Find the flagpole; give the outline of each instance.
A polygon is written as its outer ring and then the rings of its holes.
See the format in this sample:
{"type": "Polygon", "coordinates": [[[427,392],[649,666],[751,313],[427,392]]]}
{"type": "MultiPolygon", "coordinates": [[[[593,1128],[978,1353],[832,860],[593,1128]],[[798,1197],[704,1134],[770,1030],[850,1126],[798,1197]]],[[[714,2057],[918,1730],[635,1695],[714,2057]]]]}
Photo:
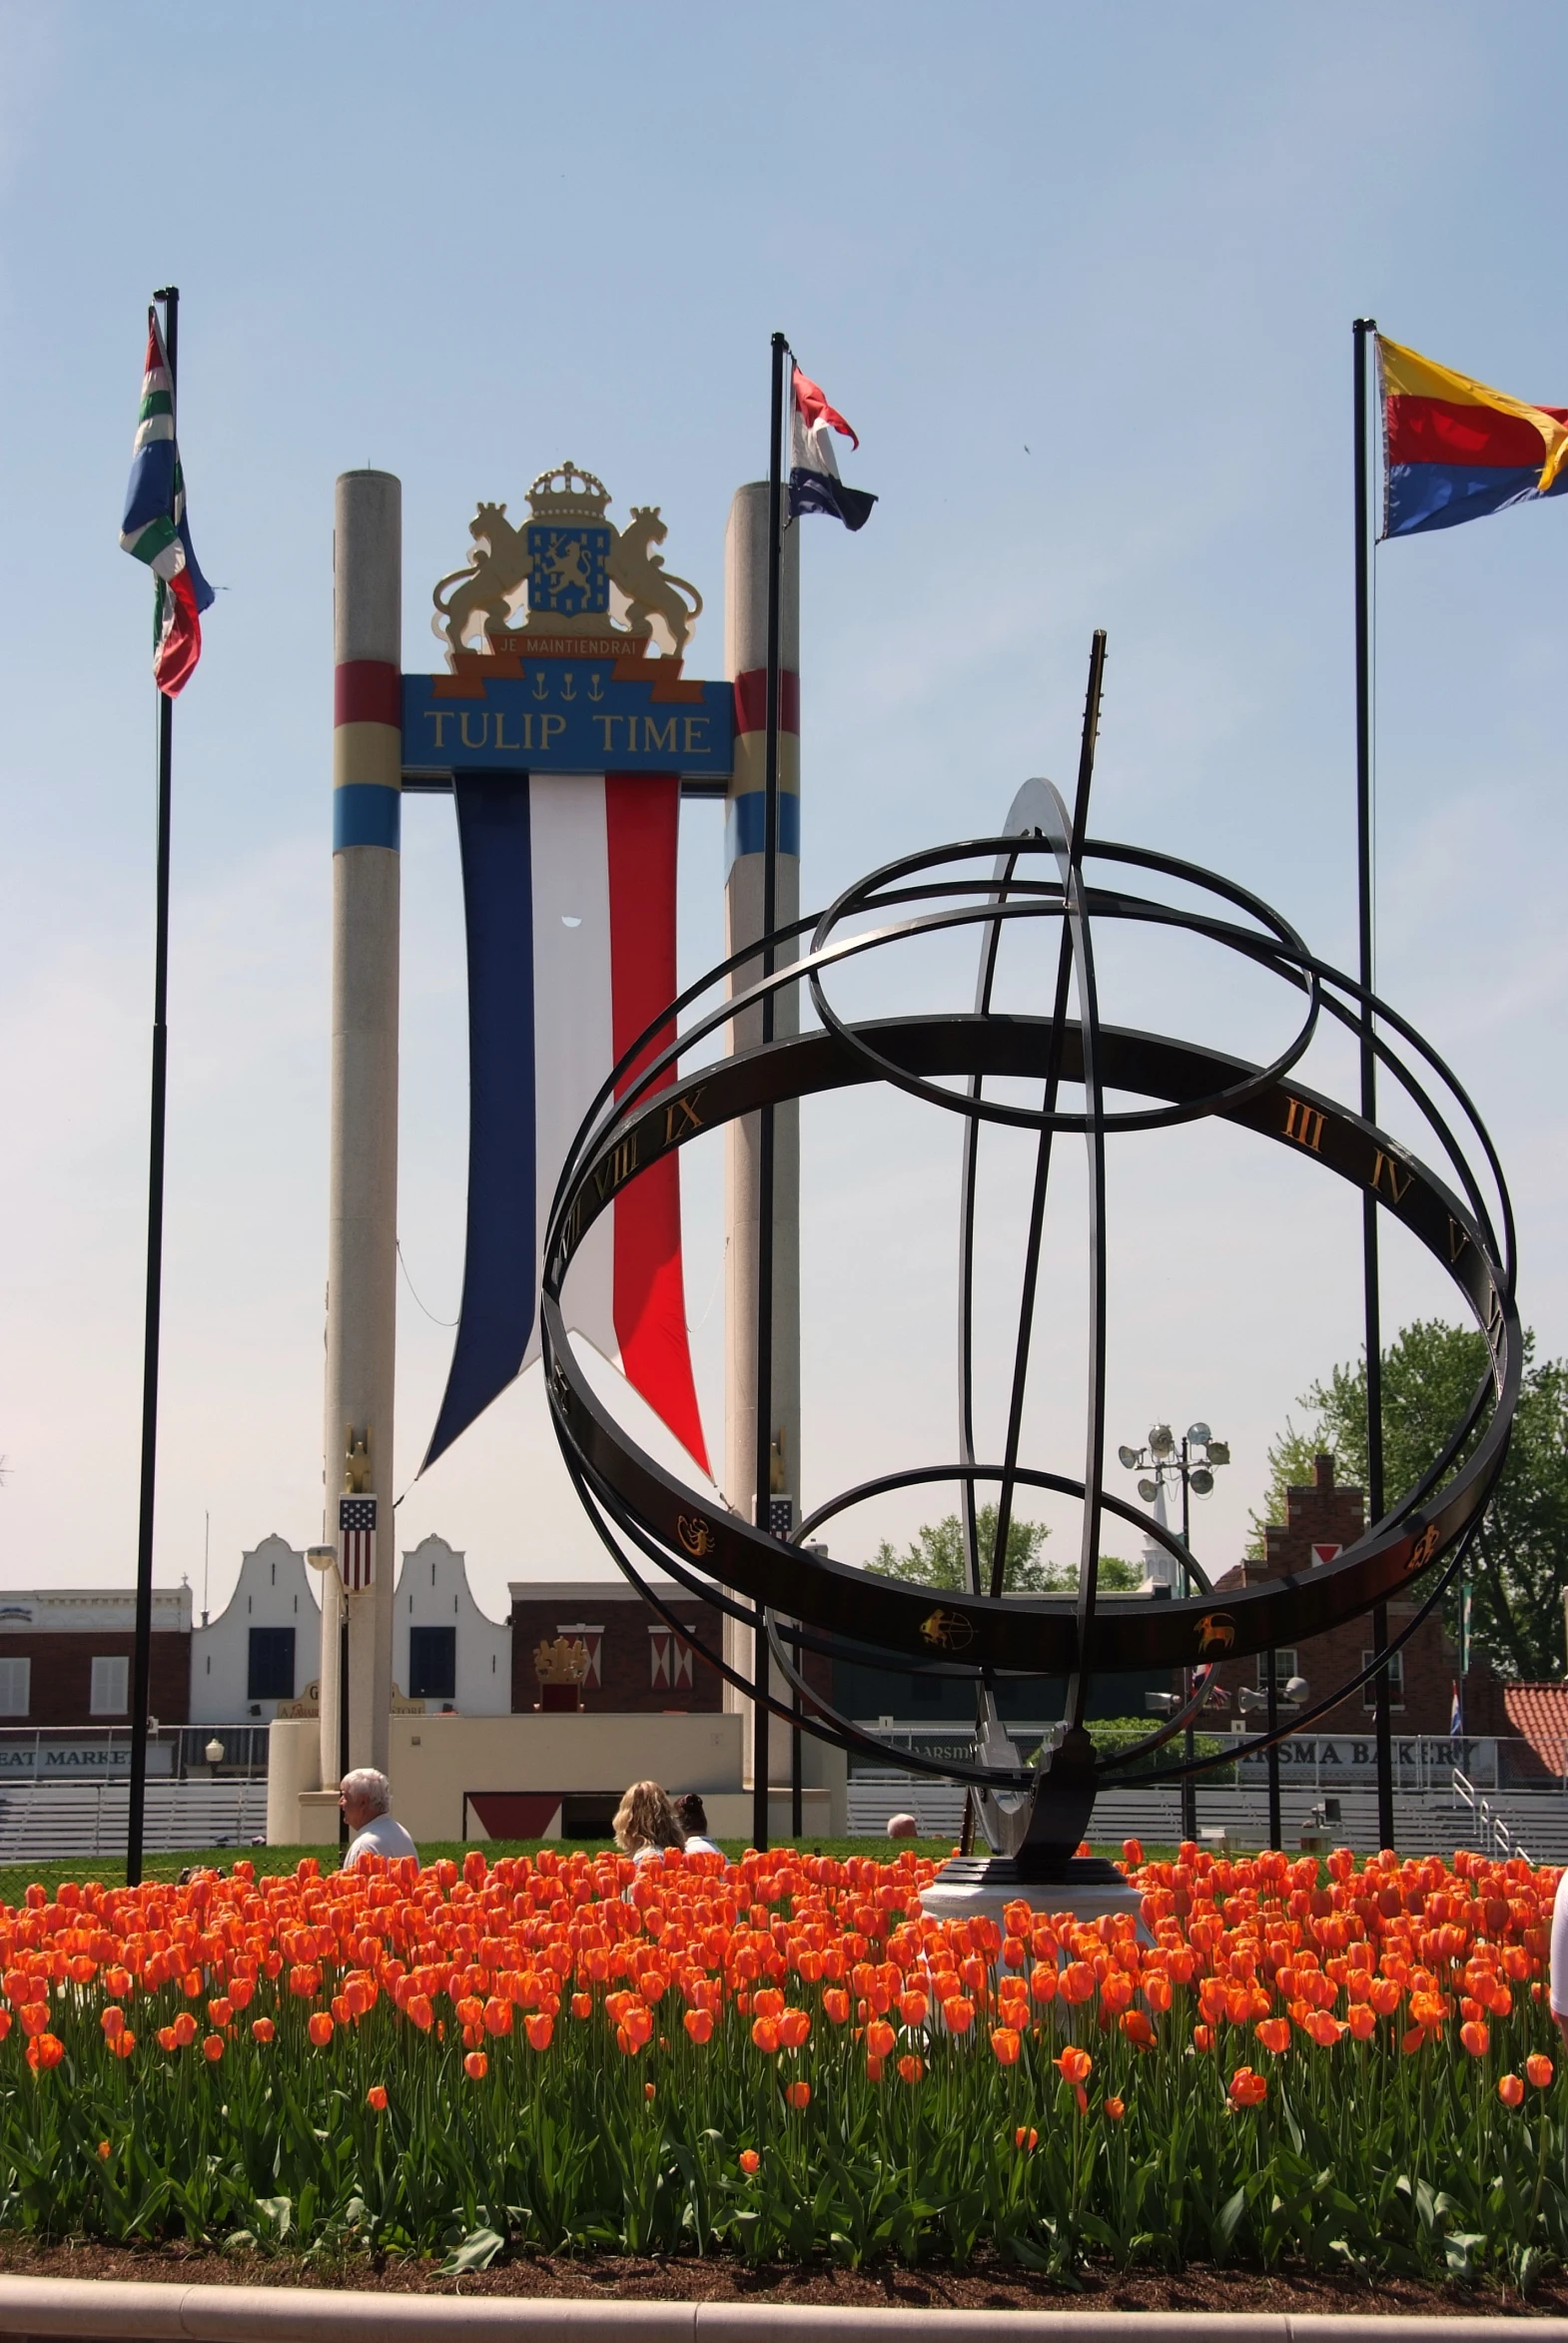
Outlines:
{"type": "MultiPolygon", "coordinates": [[[[1374,970],[1371,788],[1370,647],[1370,569],[1367,406],[1367,345],[1376,330],[1376,320],[1364,318],[1353,321],[1356,735],[1359,982],[1366,993],[1372,991],[1374,970]]],[[[1385,1505],[1377,1203],[1370,1188],[1363,1193],[1362,1210],[1367,1457],[1367,1525],[1380,1521],[1385,1505]]],[[[1375,1743],[1379,1847],[1392,1850],[1394,1838],[1390,1689],[1386,1664],[1375,1677],[1375,1743]]],[[[1371,1008],[1363,1002],[1360,1024],[1360,1111],[1366,1123],[1376,1122],[1376,1065],[1371,1008]]],[[[1384,1653],[1388,1637],[1387,1606],[1379,1602],[1372,1611],[1374,1651],[1384,1653]]]]}
{"type": "MultiPolygon", "coordinates": [[[[773,932],[777,924],[782,530],[782,432],[786,337],[775,331],[771,341],[771,371],[766,638],[764,831],[761,976],[765,982],[774,972],[773,932]]],[[[758,1528],[771,1530],[772,1391],[775,1128],[774,1107],[765,1104],[759,1111],[758,1156],[757,1356],[755,1378],[755,1517],[758,1528]]],[[[770,1670],[765,1607],[759,1600],[754,1613],[753,1686],[753,1846],[763,1852],[769,1845],[769,1710],[770,1670]]],[[[769,992],[761,1003],[761,1040],[765,1047],[775,1038],[774,1000],[769,992]]]]}
{"type": "MultiPolygon", "coordinates": [[[[167,1001],[172,795],[173,696],[158,689],[158,805],[156,883],[154,1014],[153,1018],[140,1493],[131,1721],[131,1757],[126,1864],[126,1884],[137,1887],[142,1880],[150,1698],[153,1548],[155,1516],[167,1080],[167,1001]]],[[[164,340],[169,376],[171,410],[177,436],[178,287],[159,289],[152,298],[164,305],[164,340]]]]}

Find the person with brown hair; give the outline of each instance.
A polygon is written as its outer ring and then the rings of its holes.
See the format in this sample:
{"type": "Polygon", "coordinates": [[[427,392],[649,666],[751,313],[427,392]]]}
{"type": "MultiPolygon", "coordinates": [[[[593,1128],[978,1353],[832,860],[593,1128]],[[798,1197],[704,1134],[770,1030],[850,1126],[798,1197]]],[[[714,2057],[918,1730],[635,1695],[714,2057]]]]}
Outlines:
{"type": "Polygon", "coordinates": [[[612,1824],[615,1844],[636,1862],[661,1861],[664,1849],[683,1849],[686,1837],[670,1800],[660,1785],[650,1780],[633,1783],[625,1792],[612,1824]]]}
{"type": "Polygon", "coordinates": [[[721,1854],[720,1850],[708,1835],[708,1822],[703,1801],[696,1792],[685,1794],[674,1802],[674,1810],[683,1832],[685,1849],[688,1854],[721,1854]]]}

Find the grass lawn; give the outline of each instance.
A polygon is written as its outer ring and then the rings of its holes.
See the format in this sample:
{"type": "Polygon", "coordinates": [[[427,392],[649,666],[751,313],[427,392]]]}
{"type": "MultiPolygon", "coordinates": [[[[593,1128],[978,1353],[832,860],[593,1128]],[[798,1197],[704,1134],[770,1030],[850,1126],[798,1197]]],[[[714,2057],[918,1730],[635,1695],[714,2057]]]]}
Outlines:
{"type": "MultiPolygon", "coordinates": [[[[337,1851],[331,1848],[229,1847],[148,1855],[143,1866],[145,1879],[173,1881],[190,1864],[205,1864],[228,1871],[238,1858],[253,1862],[258,1876],[293,1872],[302,1858],[315,1855],[324,1871],[337,1868],[337,1851]]],[[[50,1895],[61,1881],[93,1879],[107,1886],[124,1884],[125,1866],[119,1859],[67,1859],[0,1867],[0,1904],[20,1905],[29,1884],[39,1883],[50,1895]]],[[[883,1838],[825,1838],[775,1843],[842,1859],[853,1856],[887,1859],[905,1850],[940,1860],[953,1852],[953,1840],[937,1838],[891,1842],[883,1838]]],[[[545,1848],[568,1853],[565,1841],[493,1841],[428,1843],[420,1848],[421,1861],[429,1863],[444,1857],[458,1863],[477,1844],[490,1863],[502,1856],[535,1855],[545,1848]]],[[[724,1852],[733,1858],[745,1852],[745,1840],[720,1840],[724,1852]]],[[[1121,1844],[1095,1847],[1095,1854],[1119,1859],[1121,1844]]],[[[1151,1861],[1174,1856],[1176,1849],[1146,1848],[1151,1861]]],[[[609,1849],[610,1841],[575,1842],[593,1852],[609,1849]]]]}

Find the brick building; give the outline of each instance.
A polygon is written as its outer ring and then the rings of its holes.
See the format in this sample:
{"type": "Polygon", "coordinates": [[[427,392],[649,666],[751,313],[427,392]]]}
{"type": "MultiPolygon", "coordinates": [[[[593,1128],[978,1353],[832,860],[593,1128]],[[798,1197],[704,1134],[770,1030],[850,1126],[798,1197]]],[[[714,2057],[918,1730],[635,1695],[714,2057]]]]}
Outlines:
{"type": "MultiPolygon", "coordinates": [[[[82,1590],[8,1592],[0,1600],[0,1728],[103,1728],[129,1725],[135,1618],[134,1590],[82,1590]]],[[[150,1707],[162,1724],[184,1724],[191,1718],[192,1608],[189,1587],[176,1590],[154,1591],[150,1707]]]]}
{"type": "MultiPolygon", "coordinates": [[[[540,1701],[533,1663],[536,1646],[563,1636],[586,1644],[590,1670],[582,1694],[583,1709],[637,1714],[710,1713],[724,1708],[724,1681],[686,1638],[673,1632],[627,1581],[578,1581],[510,1583],[511,1711],[531,1711],[540,1701]]],[[[723,1616],[714,1606],[669,1582],[649,1581],[690,1635],[717,1652],[723,1648],[723,1616]]],[[[808,1655],[804,1671],[807,1682],[829,1695],[830,1663],[808,1655]]]]}
{"type": "MultiPolygon", "coordinates": [[[[1335,1481],[1333,1456],[1316,1456],[1312,1487],[1286,1489],[1286,1522],[1266,1527],[1264,1556],[1251,1558],[1216,1582],[1215,1591],[1291,1573],[1305,1577],[1356,1541],[1365,1527],[1363,1490],[1335,1481]]],[[[1435,1610],[1389,1663],[1393,1731],[1406,1736],[1447,1736],[1458,1669],[1458,1653],[1435,1610]]],[[[1273,1655],[1279,1687],[1293,1674],[1306,1678],[1314,1701],[1358,1673],[1373,1655],[1369,1614],[1273,1655]]],[[[1471,1667],[1465,1687],[1466,1728],[1470,1734],[1510,1733],[1497,1678],[1485,1664],[1471,1667]]],[[[1362,1735],[1370,1728],[1375,1710],[1375,1687],[1369,1681],[1312,1723],[1316,1735],[1362,1735]]],[[[1230,1697],[1232,1721],[1240,1722],[1236,1694],[1242,1685],[1266,1688],[1268,1655],[1224,1663],[1215,1672],[1230,1697]]],[[[1420,1604],[1397,1598],[1387,1605],[1390,1640],[1409,1624],[1420,1604]]]]}

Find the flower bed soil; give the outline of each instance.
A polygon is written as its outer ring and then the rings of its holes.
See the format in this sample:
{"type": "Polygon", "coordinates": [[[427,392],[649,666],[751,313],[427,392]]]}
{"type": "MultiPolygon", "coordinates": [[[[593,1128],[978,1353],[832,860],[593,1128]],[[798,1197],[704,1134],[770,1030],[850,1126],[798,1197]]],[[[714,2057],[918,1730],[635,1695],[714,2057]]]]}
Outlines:
{"type": "Polygon", "coordinates": [[[1529,2299],[1487,2286],[1443,2286],[1412,2279],[1390,2279],[1369,2286],[1350,2275],[1286,2267],[1271,2272],[1196,2264],[1175,2274],[1087,2265],[1076,2291],[982,2253],[964,2272],[932,2263],[913,2267],[887,2262],[856,2271],[820,2264],[746,2264],[730,2257],[518,2256],[461,2277],[441,2276],[438,2262],[407,2257],[349,2257],[333,2261],[284,2253],[227,2253],[186,2246],[119,2248],[80,2241],[45,2247],[0,2239],[0,2274],[153,2283],[271,2286],[558,2300],[758,2302],[861,2308],[1142,2311],[1384,2315],[1438,2319],[1483,2315],[1521,2318],[1568,2315],[1568,2277],[1558,2271],[1536,2285],[1529,2299]]]}

